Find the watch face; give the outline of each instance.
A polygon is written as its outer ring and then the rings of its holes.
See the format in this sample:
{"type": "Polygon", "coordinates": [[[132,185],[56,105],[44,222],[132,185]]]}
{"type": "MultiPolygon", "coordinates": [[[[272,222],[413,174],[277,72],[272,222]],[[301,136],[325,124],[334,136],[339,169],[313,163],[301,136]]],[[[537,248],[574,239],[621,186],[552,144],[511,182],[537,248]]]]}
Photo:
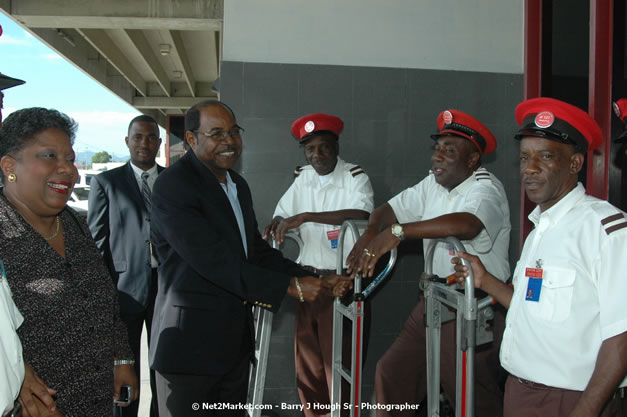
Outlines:
{"type": "Polygon", "coordinates": [[[402,239],[403,234],[403,230],[401,226],[398,224],[394,224],[392,227],[392,232],[397,238],[402,239]]]}

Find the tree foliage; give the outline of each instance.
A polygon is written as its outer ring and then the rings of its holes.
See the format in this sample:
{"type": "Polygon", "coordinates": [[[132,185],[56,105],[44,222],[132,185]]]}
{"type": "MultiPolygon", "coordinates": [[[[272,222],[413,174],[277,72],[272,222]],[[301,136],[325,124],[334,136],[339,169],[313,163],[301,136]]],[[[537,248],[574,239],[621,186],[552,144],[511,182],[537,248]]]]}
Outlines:
{"type": "Polygon", "coordinates": [[[105,163],[110,162],[112,161],[112,157],[109,153],[105,151],[95,153],[92,157],[92,163],[105,163]]]}

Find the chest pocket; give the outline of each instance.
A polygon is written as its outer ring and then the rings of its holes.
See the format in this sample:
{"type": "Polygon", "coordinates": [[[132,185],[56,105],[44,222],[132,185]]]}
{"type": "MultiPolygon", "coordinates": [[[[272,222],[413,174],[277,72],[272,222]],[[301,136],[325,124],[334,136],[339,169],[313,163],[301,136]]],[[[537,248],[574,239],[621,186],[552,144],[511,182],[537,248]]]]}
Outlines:
{"type": "Polygon", "coordinates": [[[572,302],[576,273],[574,269],[554,267],[548,267],[544,269],[544,277],[542,280],[542,288],[539,302],[526,301],[527,308],[533,316],[544,321],[559,322],[566,320],[569,316],[572,308],[572,302]]]}

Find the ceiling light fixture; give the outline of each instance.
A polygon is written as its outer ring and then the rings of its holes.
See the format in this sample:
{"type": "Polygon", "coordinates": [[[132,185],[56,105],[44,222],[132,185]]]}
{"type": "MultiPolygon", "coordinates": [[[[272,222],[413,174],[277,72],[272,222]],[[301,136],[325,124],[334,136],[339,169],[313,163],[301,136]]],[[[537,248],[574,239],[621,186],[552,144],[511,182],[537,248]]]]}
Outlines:
{"type": "Polygon", "coordinates": [[[160,53],[162,56],[166,56],[170,54],[171,46],[170,44],[160,44],[160,53]]]}

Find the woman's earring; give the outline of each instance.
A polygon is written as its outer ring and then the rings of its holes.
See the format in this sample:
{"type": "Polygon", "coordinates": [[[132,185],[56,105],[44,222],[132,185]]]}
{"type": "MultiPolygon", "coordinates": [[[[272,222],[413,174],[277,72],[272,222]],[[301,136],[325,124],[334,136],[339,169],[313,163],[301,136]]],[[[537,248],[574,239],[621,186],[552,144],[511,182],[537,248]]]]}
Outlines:
{"type": "Polygon", "coordinates": [[[7,178],[9,182],[16,182],[17,177],[16,176],[14,173],[10,173],[12,174],[9,174],[7,178]]]}

